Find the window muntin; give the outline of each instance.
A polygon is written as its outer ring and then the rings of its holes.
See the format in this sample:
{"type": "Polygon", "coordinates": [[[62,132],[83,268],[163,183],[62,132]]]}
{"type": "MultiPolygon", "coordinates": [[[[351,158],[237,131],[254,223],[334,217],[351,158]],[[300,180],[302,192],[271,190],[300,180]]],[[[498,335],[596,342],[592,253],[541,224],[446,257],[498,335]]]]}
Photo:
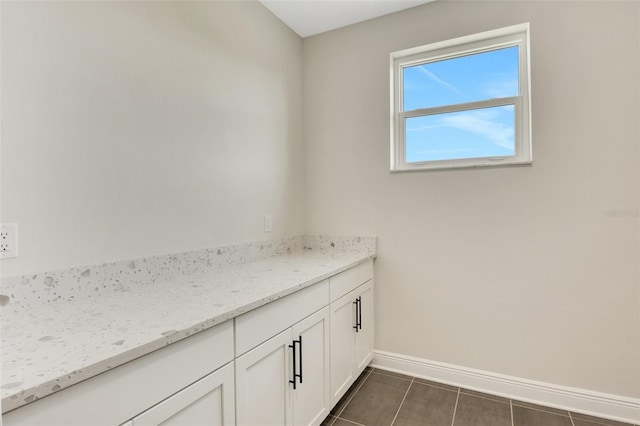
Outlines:
{"type": "Polygon", "coordinates": [[[391,170],[398,171],[460,167],[468,167],[531,163],[529,84],[528,23],[511,27],[397,52],[391,54],[392,85],[391,170]]]}

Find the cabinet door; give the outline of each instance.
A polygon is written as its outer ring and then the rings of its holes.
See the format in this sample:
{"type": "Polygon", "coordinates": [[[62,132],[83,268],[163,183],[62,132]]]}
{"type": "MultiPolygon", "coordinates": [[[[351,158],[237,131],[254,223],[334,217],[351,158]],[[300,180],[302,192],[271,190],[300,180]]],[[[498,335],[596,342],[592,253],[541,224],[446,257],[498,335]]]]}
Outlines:
{"type": "Polygon", "coordinates": [[[371,361],[373,349],[373,327],[374,323],[373,312],[373,280],[371,280],[356,289],[355,299],[359,297],[360,322],[361,326],[355,334],[355,374],[357,378],[360,374],[371,361]]]}
{"type": "Polygon", "coordinates": [[[132,422],[132,426],[155,426],[159,425],[168,426],[190,425],[195,426],[212,426],[235,425],[234,392],[234,370],[233,361],[225,366],[219,369],[184,389],[134,418],[132,422]]]}
{"type": "Polygon", "coordinates": [[[331,330],[330,339],[330,354],[331,364],[330,372],[331,406],[335,405],[346,392],[355,379],[353,366],[355,357],[355,340],[354,336],[355,332],[354,326],[356,325],[354,300],[352,292],[342,297],[330,304],[330,326],[331,330]]]}
{"type": "Polygon", "coordinates": [[[300,370],[302,377],[292,393],[293,403],[293,424],[297,426],[308,425],[315,426],[320,425],[329,413],[330,409],[329,368],[329,308],[327,306],[296,324],[292,327],[293,339],[301,341],[298,351],[295,368],[300,370]]]}
{"type": "Polygon", "coordinates": [[[288,346],[292,344],[292,331],[288,329],[265,342],[236,359],[236,414],[237,424],[242,426],[287,425],[292,425],[291,394],[291,385],[289,381],[291,377],[292,359],[292,351],[288,346]]]}

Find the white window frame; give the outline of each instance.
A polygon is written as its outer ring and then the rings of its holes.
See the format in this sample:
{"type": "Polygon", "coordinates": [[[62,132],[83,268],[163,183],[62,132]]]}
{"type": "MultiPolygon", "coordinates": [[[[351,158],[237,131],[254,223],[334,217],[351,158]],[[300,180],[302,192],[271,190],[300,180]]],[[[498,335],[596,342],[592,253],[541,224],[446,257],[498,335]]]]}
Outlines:
{"type": "Polygon", "coordinates": [[[529,22],[504,28],[394,52],[390,54],[391,82],[391,99],[390,168],[393,172],[439,169],[515,165],[532,163],[531,131],[529,22]],[[514,97],[489,99],[473,102],[418,109],[406,112],[403,109],[403,69],[407,67],[505,48],[519,46],[519,95],[514,97]],[[406,158],[405,122],[407,118],[477,109],[514,104],[515,115],[514,132],[515,156],[429,161],[407,163],[406,158]]]}

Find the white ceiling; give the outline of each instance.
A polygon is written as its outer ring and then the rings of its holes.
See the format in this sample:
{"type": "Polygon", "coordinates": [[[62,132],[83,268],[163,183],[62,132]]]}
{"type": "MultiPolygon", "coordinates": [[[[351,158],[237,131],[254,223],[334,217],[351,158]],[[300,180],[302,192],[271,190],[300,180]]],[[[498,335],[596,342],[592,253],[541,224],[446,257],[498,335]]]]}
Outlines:
{"type": "Polygon", "coordinates": [[[436,0],[258,0],[300,36],[306,37],[366,20],[385,15],[433,1],[436,0]]]}

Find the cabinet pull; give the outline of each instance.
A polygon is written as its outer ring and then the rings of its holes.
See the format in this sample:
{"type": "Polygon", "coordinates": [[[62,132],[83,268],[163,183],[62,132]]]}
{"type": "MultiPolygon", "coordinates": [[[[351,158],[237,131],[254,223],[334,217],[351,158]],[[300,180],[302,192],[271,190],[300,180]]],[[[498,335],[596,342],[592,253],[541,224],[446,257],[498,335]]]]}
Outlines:
{"type": "Polygon", "coordinates": [[[361,300],[361,296],[360,296],[352,303],[356,305],[356,325],[353,327],[358,333],[360,329],[361,331],[362,325],[362,311],[361,306],[362,302],[361,300]]]}
{"type": "Polygon", "coordinates": [[[296,371],[296,345],[297,341],[294,340],[292,345],[288,345],[290,346],[288,347],[293,349],[293,379],[288,382],[293,384],[293,388],[295,391],[296,387],[296,379],[297,375],[296,371]]]}
{"type": "Polygon", "coordinates": [[[299,336],[299,340],[294,340],[290,346],[288,347],[293,349],[293,379],[288,382],[293,384],[293,389],[296,390],[296,378],[299,378],[301,384],[302,382],[302,336],[299,336]],[[296,362],[296,358],[298,358],[300,363],[299,368],[299,374],[296,362]],[[296,349],[296,343],[300,346],[299,352],[296,349]],[[297,356],[298,353],[300,354],[297,356]]]}
{"type": "Polygon", "coordinates": [[[303,354],[302,349],[302,336],[299,336],[299,371],[300,369],[299,374],[298,376],[301,384],[303,382],[303,378],[302,376],[303,372],[302,361],[303,354]]]}

